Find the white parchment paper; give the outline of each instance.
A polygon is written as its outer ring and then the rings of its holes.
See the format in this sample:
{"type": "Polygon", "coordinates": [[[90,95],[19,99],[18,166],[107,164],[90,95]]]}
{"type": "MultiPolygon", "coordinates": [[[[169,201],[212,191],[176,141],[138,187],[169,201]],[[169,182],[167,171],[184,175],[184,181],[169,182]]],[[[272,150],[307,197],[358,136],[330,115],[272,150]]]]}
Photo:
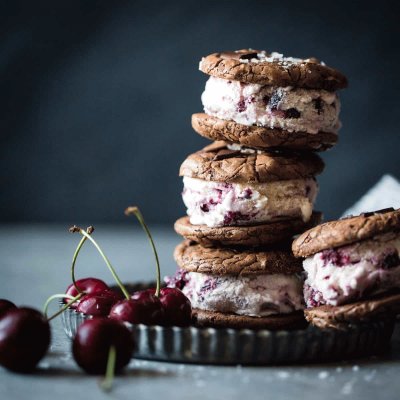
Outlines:
{"type": "Polygon", "coordinates": [[[392,207],[396,209],[400,207],[400,183],[397,179],[390,175],[384,175],[363,197],[352,206],[344,212],[342,216],[353,215],[357,215],[363,212],[367,212],[392,207]]]}

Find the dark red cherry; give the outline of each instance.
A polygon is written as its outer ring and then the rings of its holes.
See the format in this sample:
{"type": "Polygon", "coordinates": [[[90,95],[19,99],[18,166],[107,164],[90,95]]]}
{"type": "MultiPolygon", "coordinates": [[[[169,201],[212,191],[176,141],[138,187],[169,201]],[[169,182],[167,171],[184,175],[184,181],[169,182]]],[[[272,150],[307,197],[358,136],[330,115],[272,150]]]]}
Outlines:
{"type": "Polygon", "coordinates": [[[160,290],[160,300],[164,308],[165,314],[165,325],[180,326],[186,326],[190,325],[192,316],[192,309],[191,304],[189,300],[179,289],[175,288],[171,288],[167,287],[160,290]]]}
{"type": "Polygon", "coordinates": [[[9,309],[16,308],[16,305],[8,300],[4,299],[0,299],[0,317],[1,319],[2,315],[6,313],[9,309]]]}
{"type": "Polygon", "coordinates": [[[90,374],[105,374],[110,348],[113,345],[116,351],[115,371],[120,370],[128,364],[132,356],[134,349],[134,340],[132,334],[124,324],[118,321],[105,318],[94,318],[96,319],[87,320],[80,325],[73,341],[72,349],[74,358],[78,365],[85,371],[90,374]]]}
{"type": "MultiPolygon", "coordinates": [[[[98,294],[104,291],[109,289],[108,285],[103,281],[99,279],[90,277],[88,278],[84,278],[76,281],[76,284],[79,289],[87,294],[98,294]]],[[[73,284],[70,284],[67,289],[65,293],[75,298],[78,294],[78,292],[73,284]]],[[[77,307],[78,303],[75,303],[70,306],[73,307],[77,307]]],[[[66,298],[65,301],[68,302],[69,298],[66,298]]]]}
{"type": "Polygon", "coordinates": [[[112,308],[109,315],[110,318],[132,323],[133,324],[158,325],[163,324],[164,320],[164,310],[159,298],[154,295],[151,291],[147,290],[145,291],[137,292],[132,295],[131,299],[127,300],[123,300],[115,304],[112,308]]]}
{"type": "Polygon", "coordinates": [[[107,316],[111,309],[114,304],[121,300],[122,296],[118,294],[111,290],[106,290],[98,294],[90,294],[84,295],[77,305],[76,310],[85,314],[93,316],[107,316]]]}
{"type": "Polygon", "coordinates": [[[143,301],[148,301],[148,300],[152,301],[153,300],[157,301],[158,298],[155,295],[156,289],[150,288],[151,289],[147,289],[134,292],[133,293],[131,296],[131,299],[143,301]]]}
{"type": "MultiPolygon", "coordinates": [[[[191,304],[188,298],[178,289],[168,287],[160,290],[159,300],[164,310],[164,314],[161,323],[159,320],[157,323],[169,326],[173,325],[178,326],[188,326],[191,322],[191,304]]],[[[143,301],[155,300],[155,289],[149,289],[136,292],[132,295],[132,299],[143,301]]]]}
{"type": "Polygon", "coordinates": [[[6,312],[0,320],[0,364],[7,369],[18,372],[28,372],[34,369],[38,363],[45,354],[50,344],[50,327],[48,322],[40,312],[30,308],[12,308],[6,312]]]}

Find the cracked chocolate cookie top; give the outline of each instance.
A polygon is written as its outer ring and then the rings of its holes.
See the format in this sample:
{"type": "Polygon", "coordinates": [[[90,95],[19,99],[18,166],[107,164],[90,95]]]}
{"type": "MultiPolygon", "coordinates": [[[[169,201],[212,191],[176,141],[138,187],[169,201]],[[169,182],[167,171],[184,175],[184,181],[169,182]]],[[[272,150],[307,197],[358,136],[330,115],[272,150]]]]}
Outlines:
{"type": "Polygon", "coordinates": [[[192,126],[194,130],[202,136],[212,140],[223,140],[241,145],[260,149],[277,148],[284,148],[298,150],[324,151],[335,145],[338,140],[338,135],[333,132],[321,132],[315,133],[299,132],[293,133],[282,129],[253,125],[248,126],[240,124],[230,120],[224,120],[202,113],[197,113],[192,115],[192,126]]]}
{"type": "Polygon", "coordinates": [[[194,242],[186,240],[177,246],[174,253],[174,257],[179,267],[191,272],[196,272],[217,275],[231,275],[240,276],[262,274],[281,274],[290,275],[302,272],[302,264],[301,260],[295,258],[290,251],[290,246],[273,249],[243,249],[210,247],[206,248],[194,242]]]}
{"type": "Polygon", "coordinates": [[[238,150],[229,150],[226,142],[220,141],[214,143],[195,153],[188,156],[180,168],[180,176],[184,176],[211,181],[237,183],[261,183],[285,180],[291,180],[309,178],[319,174],[323,171],[324,165],[322,160],[318,155],[309,152],[303,153],[287,150],[277,150],[245,152],[238,150]]]}
{"type": "Polygon", "coordinates": [[[308,257],[320,251],[345,245],[372,238],[377,235],[389,232],[400,232],[400,209],[396,210],[391,208],[371,212],[363,213],[358,216],[351,216],[339,220],[326,222],[311,229],[305,232],[294,241],[292,247],[293,252],[296,257],[308,257]]]}
{"type": "Polygon", "coordinates": [[[342,73],[326,65],[315,58],[302,59],[289,57],[285,57],[281,54],[277,53],[268,53],[264,51],[247,49],[231,51],[216,53],[203,57],[198,68],[204,73],[224,79],[244,82],[283,87],[290,86],[311,89],[322,89],[330,91],[344,88],[348,86],[347,78],[342,73]]]}

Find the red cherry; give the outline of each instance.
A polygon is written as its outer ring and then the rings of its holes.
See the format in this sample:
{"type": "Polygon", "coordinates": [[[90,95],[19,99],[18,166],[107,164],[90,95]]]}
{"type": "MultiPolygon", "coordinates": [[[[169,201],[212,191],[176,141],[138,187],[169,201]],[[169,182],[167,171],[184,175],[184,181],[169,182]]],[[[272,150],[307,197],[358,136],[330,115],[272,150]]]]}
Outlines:
{"type": "Polygon", "coordinates": [[[15,304],[5,299],[0,299],[0,317],[1,319],[2,315],[6,313],[9,309],[16,308],[15,304]]]}
{"type": "Polygon", "coordinates": [[[179,289],[175,288],[171,288],[167,287],[160,290],[160,300],[164,308],[165,314],[165,325],[182,326],[186,326],[190,325],[192,316],[192,309],[191,304],[189,300],[179,289]]]}
{"type": "Polygon", "coordinates": [[[76,308],[77,311],[88,315],[95,316],[107,316],[109,313],[113,305],[119,301],[122,297],[116,293],[110,290],[106,290],[98,294],[88,294],[83,296],[76,308]]]}
{"type": "MultiPolygon", "coordinates": [[[[99,279],[90,277],[88,278],[84,278],[76,281],[76,286],[83,292],[87,294],[99,294],[109,289],[108,285],[103,281],[99,279]]],[[[78,292],[73,284],[72,284],[67,287],[66,294],[72,297],[76,297],[78,294],[78,292]]],[[[78,303],[73,303],[71,306],[72,308],[77,307],[78,303]]],[[[68,302],[69,298],[65,298],[65,302],[68,302]]]]}
{"type": "MultiPolygon", "coordinates": [[[[188,326],[191,322],[191,316],[192,310],[190,301],[179,289],[167,287],[160,290],[160,294],[159,299],[163,307],[164,311],[163,324],[167,326],[175,325],[176,326],[188,326]]],[[[155,289],[148,289],[136,292],[132,295],[132,299],[144,301],[149,298],[155,297],[155,289]]]]}
{"type": "Polygon", "coordinates": [[[136,300],[145,301],[149,301],[147,300],[153,301],[155,297],[157,300],[157,298],[155,295],[156,290],[152,288],[148,289],[142,290],[139,291],[135,291],[131,296],[131,299],[136,300]]]}
{"type": "Polygon", "coordinates": [[[158,325],[163,324],[164,320],[164,310],[159,298],[154,295],[151,291],[147,290],[145,291],[137,292],[132,295],[131,299],[127,300],[123,300],[115,304],[112,308],[109,315],[110,318],[132,323],[133,324],[158,325]]]}
{"type": "Polygon", "coordinates": [[[80,325],[74,339],[72,349],[74,358],[78,365],[89,374],[105,374],[110,349],[111,345],[115,347],[116,354],[115,371],[120,370],[128,364],[133,353],[134,347],[134,340],[132,334],[124,324],[118,321],[104,318],[96,318],[91,320],[87,320],[80,325]]]}
{"type": "Polygon", "coordinates": [[[7,369],[18,372],[28,372],[34,369],[38,363],[45,354],[50,344],[50,327],[48,322],[40,312],[30,308],[12,308],[6,312],[0,320],[0,364],[7,369]]]}

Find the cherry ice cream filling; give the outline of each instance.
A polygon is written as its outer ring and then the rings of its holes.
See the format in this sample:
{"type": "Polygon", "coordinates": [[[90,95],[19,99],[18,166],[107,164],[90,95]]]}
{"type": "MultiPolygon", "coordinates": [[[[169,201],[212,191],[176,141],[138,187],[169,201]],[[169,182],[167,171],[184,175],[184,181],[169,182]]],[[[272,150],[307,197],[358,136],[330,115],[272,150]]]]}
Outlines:
{"type": "Polygon", "coordinates": [[[288,275],[278,274],[247,276],[219,276],[187,271],[179,269],[174,276],[165,279],[168,286],[179,287],[189,299],[193,308],[210,311],[258,317],[263,317],[276,314],[287,314],[304,308],[302,289],[302,279],[298,274],[288,275]]]}
{"type": "Polygon", "coordinates": [[[216,182],[187,177],[183,178],[184,187],[182,195],[191,223],[195,225],[205,224],[210,227],[237,225],[243,225],[288,219],[299,218],[306,222],[310,219],[318,189],[317,182],[313,178],[282,181],[259,184],[247,184],[216,182]]]}
{"type": "Polygon", "coordinates": [[[304,260],[303,266],[306,274],[306,278],[304,286],[304,297],[308,307],[315,307],[326,304],[336,306],[359,300],[367,296],[384,292],[400,287],[400,239],[392,233],[377,236],[372,239],[341,247],[322,251],[304,260]]]}
{"type": "Polygon", "coordinates": [[[281,129],[291,132],[301,132],[316,133],[320,131],[335,132],[340,128],[339,114],[340,110],[340,103],[338,97],[334,92],[288,87],[278,87],[232,81],[214,77],[210,77],[206,84],[205,90],[202,95],[202,101],[205,113],[224,120],[231,120],[244,125],[255,125],[281,129]]]}

